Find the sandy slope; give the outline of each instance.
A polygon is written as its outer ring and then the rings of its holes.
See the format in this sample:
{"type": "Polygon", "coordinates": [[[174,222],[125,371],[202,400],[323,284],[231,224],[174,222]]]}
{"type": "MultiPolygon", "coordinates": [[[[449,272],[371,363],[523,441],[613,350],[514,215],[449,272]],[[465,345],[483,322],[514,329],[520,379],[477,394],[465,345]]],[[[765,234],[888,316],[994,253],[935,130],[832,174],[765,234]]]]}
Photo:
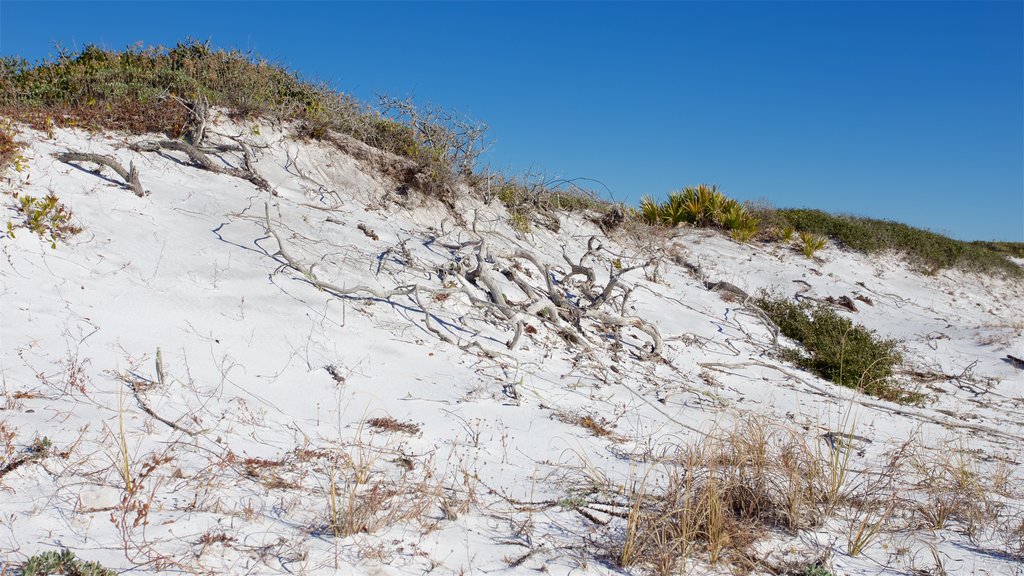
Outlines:
{"type": "MultiPolygon", "coordinates": [[[[190,167],[181,155],[130,152],[123,137],[58,130],[52,139],[26,129],[28,169],[3,183],[5,219],[17,219],[10,190],[41,197],[51,191],[72,209],[83,232],[55,250],[25,229],[2,241],[1,421],[21,455],[38,436],[52,441],[51,452],[0,477],[0,563],[17,564],[34,553],[63,546],[111,568],[196,573],[503,573],[602,574],[623,572],[605,554],[622,532],[621,509],[597,504],[636,482],[655,458],[715,427],[756,415],[823,445],[824,433],[847,431],[867,439],[854,467],[869,467],[909,438],[927,452],[969,449],[986,477],[1012,471],[1017,480],[1024,441],[1024,373],[1001,359],[1008,353],[1024,356],[1024,287],[1009,281],[946,271],[929,278],[909,271],[895,256],[869,258],[830,247],[814,262],[780,246],[741,245],[713,232],[682,229],[664,238],[601,237],[605,250],[590,260],[606,283],[614,254],[626,267],[667,250],[659,265],[626,273],[627,315],[652,321],[666,342],[659,359],[648,356],[650,337],[631,327],[620,338],[584,319],[588,352],[532,319],[516,350],[508,350],[512,327],[472,306],[464,293],[424,295],[432,317],[429,328],[416,298],[340,298],[310,284],[285,264],[265,224],[265,203],[288,252],[335,286],[455,288],[451,272],[466,261],[465,245],[483,236],[495,266],[519,265],[537,288],[545,282],[527,262],[508,257],[522,247],[551,267],[556,282],[568,279],[563,251],[577,261],[600,229],[581,215],[561,215],[559,233],[539,227],[522,236],[509,227],[499,202],[459,201],[462,223],[439,204],[404,197],[372,169],[317,144],[290,141],[278,127],[260,127],[257,169],[277,190],[273,197],[243,180],[190,167]],[[727,281],[752,294],[761,289],[820,298],[862,295],[854,320],[906,343],[907,370],[936,375],[917,385],[932,398],[921,407],[901,407],[841,389],[774,359],[771,332],[740,303],[705,288],[704,281],[727,281]],[[50,154],[69,149],[111,154],[138,166],[149,195],[139,199],[110,179],[55,161],[50,154]],[[336,536],[330,525],[332,491],[341,516],[353,519],[352,534],[336,536]],[[381,431],[366,422],[386,416],[415,427],[381,431]],[[611,432],[603,437],[577,424],[585,414],[611,432]],[[591,499],[587,518],[568,498],[580,494],[591,499]],[[123,444],[134,491],[125,492],[123,444]],[[155,368],[160,349],[164,381],[155,368]]],[[[828,555],[835,574],[903,573],[941,561],[950,574],[1020,574],[1001,533],[994,528],[970,540],[955,524],[940,530],[914,529],[912,519],[885,532],[862,556],[847,555],[847,526],[839,518],[820,529],[766,538],[764,557],[828,555]]],[[[1007,519],[1022,512],[1020,492],[1000,497],[1007,519]]],[[[525,292],[499,274],[506,298],[522,301],[525,292]]],[[[249,126],[219,125],[223,133],[249,132],[249,126]]]]}

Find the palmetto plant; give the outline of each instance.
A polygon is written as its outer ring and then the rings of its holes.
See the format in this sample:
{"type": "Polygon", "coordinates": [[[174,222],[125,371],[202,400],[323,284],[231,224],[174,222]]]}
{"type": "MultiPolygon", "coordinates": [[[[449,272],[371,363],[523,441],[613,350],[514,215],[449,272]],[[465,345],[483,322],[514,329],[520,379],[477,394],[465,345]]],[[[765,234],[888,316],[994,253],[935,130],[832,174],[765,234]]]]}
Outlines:
{"type": "Polygon", "coordinates": [[[715,227],[728,230],[733,238],[741,242],[746,242],[754,238],[758,231],[758,219],[736,200],[728,198],[713,185],[701,184],[695,187],[687,187],[679,191],[671,192],[666,200],[660,204],[647,195],[640,202],[640,214],[643,220],[649,224],[674,227],[682,223],[692,224],[699,227],[715,227]]]}
{"type": "Polygon", "coordinates": [[[800,248],[805,257],[809,259],[813,258],[815,252],[825,246],[827,242],[827,238],[808,232],[802,232],[799,234],[800,242],[800,248]]]}

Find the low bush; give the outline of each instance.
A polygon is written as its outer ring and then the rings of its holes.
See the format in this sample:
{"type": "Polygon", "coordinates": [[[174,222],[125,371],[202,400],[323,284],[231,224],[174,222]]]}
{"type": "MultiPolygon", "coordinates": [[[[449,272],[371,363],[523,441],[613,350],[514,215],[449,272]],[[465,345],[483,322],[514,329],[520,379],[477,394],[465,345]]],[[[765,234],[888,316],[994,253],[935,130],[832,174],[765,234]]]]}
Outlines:
{"type": "Polygon", "coordinates": [[[58,551],[48,551],[33,556],[28,559],[22,569],[22,575],[27,576],[45,576],[53,574],[61,574],[69,576],[115,576],[116,572],[106,568],[98,563],[82,561],[76,557],[74,553],[66,549],[58,551]]]}
{"type": "MultiPolygon", "coordinates": [[[[51,242],[51,247],[55,249],[58,241],[63,241],[82,230],[71,222],[72,212],[52,193],[43,198],[38,198],[27,195],[19,196],[15,194],[18,204],[18,208],[24,218],[21,225],[42,238],[47,239],[51,242]]],[[[11,238],[15,237],[15,224],[9,221],[7,225],[7,233],[11,238]]]]}
{"type": "Polygon", "coordinates": [[[797,302],[763,293],[755,302],[778,327],[781,333],[801,344],[803,349],[787,349],[782,352],[784,358],[817,375],[842,386],[857,389],[874,396],[899,402],[913,402],[921,400],[918,394],[900,387],[892,382],[893,370],[902,360],[898,342],[891,339],[881,339],[872,331],[844,317],[824,304],[814,305],[807,302],[797,302]]]}
{"type": "Polygon", "coordinates": [[[1021,267],[1005,258],[1005,254],[1024,254],[1024,243],[1006,243],[963,242],[936,233],[895,222],[861,217],[833,215],[823,211],[806,209],[781,209],[777,212],[798,231],[826,236],[853,250],[864,253],[871,253],[892,249],[907,256],[924,272],[933,273],[948,267],[982,271],[1001,271],[1020,276],[1024,272],[1021,267]]]}
{"type": "Polygon", "coordinates": [[[978,248],[987,250],[1001,254],[1024,259],[1024,242],[1006,242],[984,241],[974,241],[969,244],[978,248]]]}

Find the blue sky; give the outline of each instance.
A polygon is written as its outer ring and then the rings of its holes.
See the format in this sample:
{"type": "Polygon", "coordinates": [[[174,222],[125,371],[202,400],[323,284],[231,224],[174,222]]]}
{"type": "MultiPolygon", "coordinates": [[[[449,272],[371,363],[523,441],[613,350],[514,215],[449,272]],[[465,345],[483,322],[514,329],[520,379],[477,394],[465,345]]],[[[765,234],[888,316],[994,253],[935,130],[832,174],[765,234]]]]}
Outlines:
{"type": "Polygon", "coordinates": [[[635,201],[643,194],[659,196],[686,185],[707,181],[740,199],[765,199],[779,207],[808,207],[894,219],[966,239],[1024,240],[1024,2],[442,3],[180,3],[2,2],[0,6],[0,54],[36,59],[55,54],[55,42],[72,49],[91,43],[118,49],[137,42],[170,45],[189,36],[211,41],[215,46],[247,49],[369,101],[380,92],[441,104],[489,123],[494,144],[486,159],[494,168],[518,171],[533,168],[553,176],[594,178],[604,183],[618,200],[635,201]]]}

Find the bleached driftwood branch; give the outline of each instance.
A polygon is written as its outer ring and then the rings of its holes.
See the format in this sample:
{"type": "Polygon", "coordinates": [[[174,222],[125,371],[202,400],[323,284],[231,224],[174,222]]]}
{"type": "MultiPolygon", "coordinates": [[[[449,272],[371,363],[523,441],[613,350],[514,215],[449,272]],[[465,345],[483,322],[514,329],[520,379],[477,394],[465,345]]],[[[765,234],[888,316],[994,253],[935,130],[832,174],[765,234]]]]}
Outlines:
{"type": "Polygon", "coordinates": [[[114,171],[124,180],[128,188],[132,190],[138,197],[143,197],[146,193],[141,184],[138,171],[132,161],[127,171],[114,157],[110,156],[88,153],[83,153],[70,151],[53,155],[58,160],[65,163],[76,163],[87,162],[111,168],[114,171]]]}
{"type": "Polygon", "coordinates": [[[236,168],[220,165],[208,156],[203,150],[184,141],[172,140],[161,140],[159,141],[146,141],[133,144],[130,149],[140,152],[155,152],[162,149],[176,151],[184,153],[188,156],[194,165],[211,172],[228,175],[249,181],[262,190],[270,192],[271,187],[268,181],[257,173],[252,164],[251,153],[246,145],[238,143],[243,153],[244,169],[236,168]]]}
{"type": "MultiPolygon", "coordinates": [[[[439,295],[458,293],[466,297],[470,305],[492,315],[493,321],[514,331],[506,345],[509,350],[516,350],[524,331],[524,319],[532,318],[551,327],[556,334],[590,354],[594,353],[594,348],[581,321],[586,320],[609,329],[634,328],[647,335],[652,340],[647,355],[660,356],[663,349],[663,340],[655,325],[640,318],[623,316],[620,306],[614,314],[598,309],[618,287],[626,298],[629,291],[620,284],[620,276],[628,271],[638,268],[644,264],[611,271],[608,284],[584,296],[592,302],[573,304],[566,297],[565,277],[557,284],[552,278],[551,269],[534,254],[522,249],[503,257],[507,261],[519,259],[532,263],[545,279],[542,287],[532,286],[512,268],[502,270],[501,275],[520,287],[528,299],[524,302],[512,302],[499,285],[495,267],[497,261],[487,251],[487,242],[481,235],[476,241],[462,244],[459,248],[469,248],[474,251],[450,272],[457,285],[453,288],[430,288],[417,284],[408,284],[386,289],[365,285],[341,286],[318,279],[311,268],[292,255],[271,221],[269,204],[265,204],[265,221],[268,232],[278,244],[278,251],[273,255],[282,257],[286,266],[300,273],[309,282],[318,288],[339,296],[371,297],[386,300],[399,296],[411,297],[424,315],[425,328],[444,342],[457,343],[434,325],[428,302],[439,295]]],[[[596,282],[597,273],[581,261],[572,266],[573,272],[586,278],[588,286],[596,282]]],[[[475,340],[458,346],[464,349],[478,347],[490,355],[495,355],[475,340]]]]}

